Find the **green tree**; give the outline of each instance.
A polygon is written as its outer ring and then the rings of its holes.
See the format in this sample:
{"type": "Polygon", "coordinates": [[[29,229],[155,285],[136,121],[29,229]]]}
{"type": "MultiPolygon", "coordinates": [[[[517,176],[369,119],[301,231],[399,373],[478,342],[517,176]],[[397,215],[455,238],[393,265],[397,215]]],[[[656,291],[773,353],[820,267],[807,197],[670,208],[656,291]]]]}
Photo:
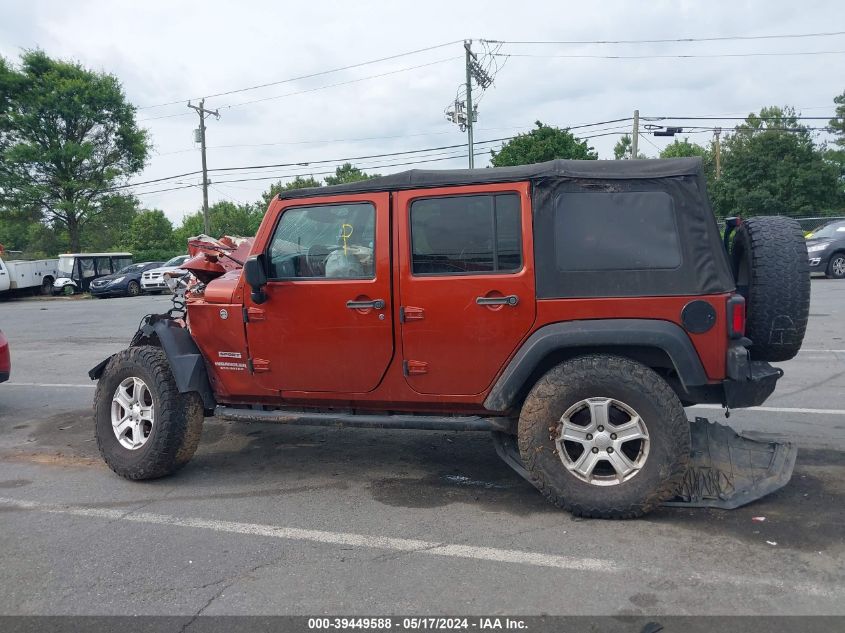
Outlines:
{"type": "Polygon", "coordinates": [[[154,250],[166,250],[172,248],[174,239],[172,223],[160,209],[140,211],[134,218],[131,223],[130,241],[129,245],[132,249],[141,251],[154,250]]]}
{"type": "Polygon", "coordinates": [[[491,162],[494,167],[530,164],[556,159],[589,159],[594,160],[598,158],[597,153],[583,141],[574,136],[569,130],[546,125],[536,120],[536,128],[527,133],[518,135],[503,145],[499,151],[491,150],[491,162]]]}
{"type": "Polygon", "coordinates": [[[809,130],[800,124],[793,108],[770,107],[762,109],[759,115],[751,114],[725,140],[723,145],[721,178],[712,184],[711,193],[716,211],[720,216],[737,215],[812,215],[826,212],[842,204],[838,166],[826,159],[824,149],[815,143],[809,130]]]}
{"type": "Polygon", "coordinates": [[[675,138],[672,143],[663,148],[658,156],[662,158],[698,157],[702,158],[706,178],[710,183],[715,177],[715,163],[713,150],[689,141],[688,137],[681,140],[675,138]]]}
{"type": "Polygon", "coordinates": [[[139,205],[137,199],[127,196],[113,196],[102,200],[102,211],[91,217],[86,225],[86,232],[82,235],[81,250],[90,251],[106,251],[129,248],[132,244],[132,227],[134,219],[139,211],[139,205]]]}
{"type": "Polygon", "coordinates": [[[266,210],[270,203],[280,192],[296,189],[318,187],[322,186],[322,183],[311,176],[306,177],[298,176],[293,180],[284,184],[280,181],[272,184],[268,190],[262,194],[262,202],[263,210],[266,210]]]}
{"type": "MultiPolygon", "coordinates": [[[[238,204],[227,201],[221,201],[209,206],[209,219],[213,236],[218,237],[223,235],[242,236],[248,237],[256,234],[264,215],[264,209],[258,205],[238,204]]],[[[189,238],[203,233],[203,213],[199,211],[183,218],[181,225],[174,233],[177,244],[181,248],[189,238]]]]}
{"type": "Polygon", "coordinates": [[[336,168],[335,176],[327,176],[325,179],[325,185],[334,185],[347,183],[366,180],[379,177],[382,174],[368,174],[348,162],[336,168]]]}
{"type": "MultiPolygon", "coordinates": [[[[614,157],[616,160],[631,159],[633,150],[632,137],[628,134],[624,134],[614,146],[614,157]]],[[[648,157],[646,155],[638,151],[637,156],[638,159],[644,159],[648,157]]]]}
{"type": "Polygon", "coordinates": [[[143,169],[150,146],[147,133],[137,126],[134,107],[127,101],[119,82],[114,76],[88,70],[76,63],[51,59],[44,52],[36,50],[23,53],[19,69],[0,57],[0,205],[6,208],[33,208],[41,210],[45,219],[66,229],[71,250],[79,250],[86,225],[109,208],[107,201],[115,199],[115,188],[143,169]]]}

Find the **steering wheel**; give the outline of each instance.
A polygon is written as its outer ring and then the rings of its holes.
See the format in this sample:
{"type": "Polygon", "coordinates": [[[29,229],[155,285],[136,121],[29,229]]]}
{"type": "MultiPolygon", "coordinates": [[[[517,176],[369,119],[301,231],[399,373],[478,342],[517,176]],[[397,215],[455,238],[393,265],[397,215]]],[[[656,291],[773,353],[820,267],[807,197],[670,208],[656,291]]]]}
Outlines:
{"type": "Polygon", "coordinates": [[[306,264],[309,272],[309,276],[318,277],[325,276],[325,268],[326,260],[332,249],[324,245],[315,244],[308,248],[306,255],[306,264]]]}

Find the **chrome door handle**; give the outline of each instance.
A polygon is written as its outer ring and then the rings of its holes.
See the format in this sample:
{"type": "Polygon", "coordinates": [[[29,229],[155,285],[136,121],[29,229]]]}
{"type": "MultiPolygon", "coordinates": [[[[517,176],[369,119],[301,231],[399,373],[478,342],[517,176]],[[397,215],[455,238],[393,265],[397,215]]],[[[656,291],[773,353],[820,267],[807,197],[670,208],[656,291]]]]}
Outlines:
{"type": "Polygon", "coordinates": [[[385,308],[385,302],[382,298],[369,301],[360,301],[350,300],[346,302],[346,307],[350,309],[373,309],[380,310],[385,308]]]}
{"type": "Polygon", "coordinates": [[[479,305],[502,305],[515,306],[519,303],[519,299],[517,295],[509,295],[502,297],[484,297],[480,296],[476,298],[476,303],[479,305]]]}

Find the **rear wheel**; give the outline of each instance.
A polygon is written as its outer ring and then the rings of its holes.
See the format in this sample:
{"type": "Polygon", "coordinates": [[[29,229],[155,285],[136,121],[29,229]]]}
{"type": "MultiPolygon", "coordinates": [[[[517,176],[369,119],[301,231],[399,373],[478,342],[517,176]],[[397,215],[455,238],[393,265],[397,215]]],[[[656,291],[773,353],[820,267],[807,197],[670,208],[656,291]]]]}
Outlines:
{"type": "Polygon", "coordinates": [[[643,515],[676,493],[688,465],[690,448],[689,425],[679,399],[666,382],[651,369],[626,358],[604,355],[591,355],[567,361],[553,368],[537,382],[525,401],[520,416],[518,431],[520,455],[536,486],[551,502],[579,516],[599,518],[631,518],[643,515]]]}
{"type": "Polygon", "coordinates": [[[54,280],[51,276],[46,276],[42,281],[42,283],[39,289],[41,295],[48,296],[52,294],[53,284],[54,280]]]}
{"type": "Polygon", "coordinates": [[[137,281],[130,281],[127,286],[127,294],[133,297],[139,295],[141,291],[140,286],[137,281]]]}
{"type": "Polygon", "coordinates": [[[189,461],[198,446],[204,415],[202,403],[197,393],[179,393],[166,355],[160,348],[152,346],[140,346],[127,349],[113,356],[98,382],[94,405],[96,438],[101,455],[111,469],[124,478],[136,480],[157,478],[173,473],[189,461]]]}
{"type": "Polygon", "coordinates": [[[828,264],[826,275],[828,278],[837,279],[841,279],[845,278],[845,253],[835,253],[831,258],[828,264]]]}

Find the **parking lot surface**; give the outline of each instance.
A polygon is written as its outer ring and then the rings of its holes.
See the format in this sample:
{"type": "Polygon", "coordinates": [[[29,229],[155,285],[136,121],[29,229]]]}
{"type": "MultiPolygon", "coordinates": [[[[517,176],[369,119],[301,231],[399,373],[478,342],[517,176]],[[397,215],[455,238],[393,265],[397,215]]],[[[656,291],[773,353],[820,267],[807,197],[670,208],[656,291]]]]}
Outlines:
{"type": "MultiPolygon", "coordinates": [[[[773,397],[757,410],[732,412],[732,427],[788,435],[800,448],[792,483],[767,498],[735,511],[665,508],[636,521],[580,520],[554,508],[498,459],[488,434],[312,428],[206,421],[201,445],[192,462],[173,478],[131,483],[115,476],[100,460],[93,437],[89,367],[126,346],[143,314],[167,310],[168,296],[103,300],[23,300],[0,303],[0,326],[11,341],[12,380],[0,386],[0,609],[1,614],[375,614],[379,613],[534,614],[845,614],[845,283],[814,279],[810,323],[802,353],[782,366],[786,373],[773,397]]],[[[688,414],[723,419],[721,410],[692,408],[688,414]]]]}

